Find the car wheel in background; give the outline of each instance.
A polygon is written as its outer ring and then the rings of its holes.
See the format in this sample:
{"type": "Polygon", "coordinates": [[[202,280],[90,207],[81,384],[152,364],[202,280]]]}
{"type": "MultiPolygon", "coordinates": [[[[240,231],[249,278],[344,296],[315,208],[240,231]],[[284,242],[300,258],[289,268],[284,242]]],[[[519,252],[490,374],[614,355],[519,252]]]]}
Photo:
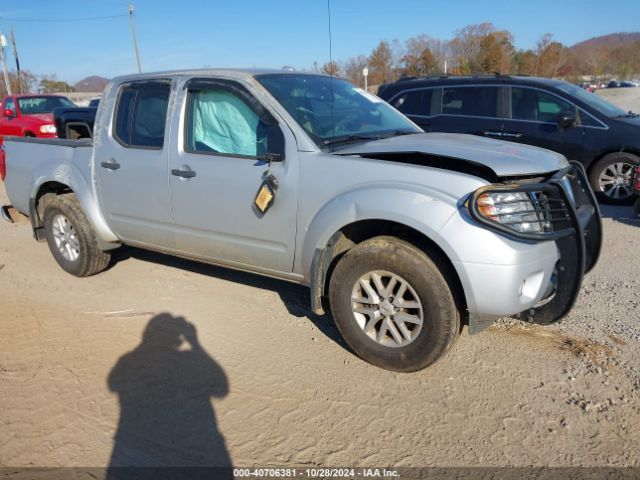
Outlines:
{"type": "Polygon", "coordinates": [[[630,153],[620,152],[607,154],[590,168],[589,179],[592,188],[600,200],[606,203],[620,205],[628,205],[633,203],[634,197],[632,186],[635,166],[640,163],[640,158],[630,153]]]}
{"type": "Polygon", "coordinates": [[[380,236],[360,243],[347,252],[339,261],[330,279],[329,294],[331,309],[336,324],[344,339],[357,355],[369,363],[388,370],[403,372],[415,371],[429,366],[445,354],[459,334],[460,316],[453,294],[445,277],[434,261],[424,252],[406,242],[393,237],[380,236]]]}
{"type": "Polygon", "coordinates": [[[64,194],[48,199],[45,205],[43,219],[46,239],[53,256],[61,267],[70,274],[80,277],[89,276],[104,270],[108,265],[111,253],[103,251],[99,248],[93,228],[83,212],[77,199],[74,194],[64,194]]]}

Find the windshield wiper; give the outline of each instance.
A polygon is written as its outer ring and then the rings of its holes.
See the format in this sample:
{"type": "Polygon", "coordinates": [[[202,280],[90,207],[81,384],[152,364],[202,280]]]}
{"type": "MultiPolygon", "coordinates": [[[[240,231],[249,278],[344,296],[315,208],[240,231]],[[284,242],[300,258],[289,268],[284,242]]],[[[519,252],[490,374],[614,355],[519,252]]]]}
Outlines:
{"type": "Polygon", "coordinates": [[[347,143],[355,141],[359,141],[376,140],[384,137],[377,135],[374,136],[370,135],[358,135],[354,134],[345,136],[331,138],[323,141],[324,145],[329,146],[334,146],[343,143],[347,143]]]}
{"type": "Polygon", "coordinates": [[[331,138],[323,141],[324,145],[329,146],[334,146],[339,144],[352,142],[359,141],[378,140],[397,136],[414,134],[422,132],[418,132],[407,130],[396,130],[391,132],[382,132],[378,134],[374,135],[368,135],[354,134],[338,137],[331,138]]]}

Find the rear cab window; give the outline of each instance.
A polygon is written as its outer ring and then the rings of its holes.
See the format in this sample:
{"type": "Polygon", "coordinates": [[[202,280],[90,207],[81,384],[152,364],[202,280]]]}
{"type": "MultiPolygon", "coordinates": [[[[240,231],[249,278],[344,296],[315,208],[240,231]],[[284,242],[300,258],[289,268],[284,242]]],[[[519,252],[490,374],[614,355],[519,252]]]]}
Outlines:
{"type": "Polygon", "coordinates": [[[126,84],[120,88],[114,117],[113,134],[116,140],[125,147],[134,148],[162,149],[164,142],[166,121],[171,85],[169,81],[143,81],[126,84]]]}

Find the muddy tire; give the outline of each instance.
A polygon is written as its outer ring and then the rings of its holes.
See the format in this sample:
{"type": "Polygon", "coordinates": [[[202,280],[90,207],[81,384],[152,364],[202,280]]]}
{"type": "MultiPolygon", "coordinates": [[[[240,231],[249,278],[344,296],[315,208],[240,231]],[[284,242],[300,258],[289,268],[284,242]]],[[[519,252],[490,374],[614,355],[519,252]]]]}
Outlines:
{"type": "Polygon", "coordinates": [[[55,259],[64,270],[73,275],[80,277],[90,276],[104,270],[109,265],[110,253],[101,250],[98,245],[95,231],[83,212],[77,199],[74,194],[65,194],[48,199],[44,209],[43,219],[46,238],[50,249],[55,259]]]}
{"type": "Polygon", "coordinates": [[[628,205],[632,204],[635,198],[632,188],[633,177],[636,165],[640,164],[640,157],[629,153],[621,152],[617,152],[606,155],[592,166],[589,170],[589,181],[594,192],[600,201],[604,203],[616,205],[628,205]]]}
{"type": "Polygon", "coordinates": [[[403,372],[417,371],[431,365],[445,354],[458,336],[460,328],[460,315],[447,280],[434,261],[422,251],[410,244],[394,237],[381,236],[358,244],[344,255],[336,266],[331,277],[329,287],[329,297],[332,313],[338,329],[347,343],[357,355],[369,363],[388,370],[403,372]]]}

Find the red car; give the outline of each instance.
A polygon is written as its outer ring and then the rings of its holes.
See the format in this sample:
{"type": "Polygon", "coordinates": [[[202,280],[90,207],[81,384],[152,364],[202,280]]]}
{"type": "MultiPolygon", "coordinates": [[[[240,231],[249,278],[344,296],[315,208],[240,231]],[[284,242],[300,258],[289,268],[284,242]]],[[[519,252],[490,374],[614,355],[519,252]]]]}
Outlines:
{"type": "MultiPolygon", "coordinates": [[[[74,103],[66,97],[60,95],[38,94],[7,95],[2,102],[2,114],[0,118],[0,146],[5,136],[24,136],[52,138],[57,136],[52,112],[55,107],[75,107],[74,103]]],[[[4,180],[5,172],[4,151],[0,155],[0,179],[4,180]]]]}

